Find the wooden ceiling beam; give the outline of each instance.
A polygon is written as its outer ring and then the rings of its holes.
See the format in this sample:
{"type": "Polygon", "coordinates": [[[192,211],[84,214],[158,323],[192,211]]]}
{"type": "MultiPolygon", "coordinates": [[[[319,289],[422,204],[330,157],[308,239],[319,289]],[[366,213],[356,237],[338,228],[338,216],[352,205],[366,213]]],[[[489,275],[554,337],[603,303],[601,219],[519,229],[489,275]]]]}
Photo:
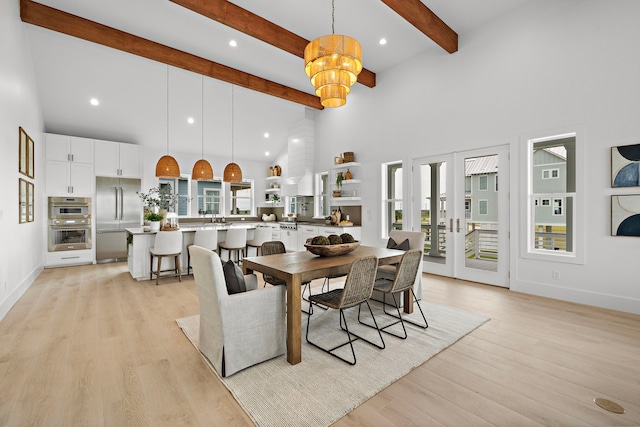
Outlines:
{"type": "Polygon", "coordinates": [[[430,38],[436,43],[449,53],[455,53],[458,49],[458,35],[433,12],[419,0],[381,0],[383,2],[411,24],[430,38]]]}
{"type": "Polygon", "coordinates": [[[285,86],[239,70],[136,36],[29,0],[20,0],[20,12],[22,21],[34,25],[143,57],[246,88],[316,109],[323,109],[317,96],[285,86]]]}
{"type": "MultiPolygon", "coordinates": [[[[184,7],[227,26],[304,59],[304,50],[309,41],[257,15],[226,0],[169,0],[174,3],[184,7]]],[[[376,74],[364,68],[358,76],[357,82],[372,88],[376,85],[376,74]]]]}

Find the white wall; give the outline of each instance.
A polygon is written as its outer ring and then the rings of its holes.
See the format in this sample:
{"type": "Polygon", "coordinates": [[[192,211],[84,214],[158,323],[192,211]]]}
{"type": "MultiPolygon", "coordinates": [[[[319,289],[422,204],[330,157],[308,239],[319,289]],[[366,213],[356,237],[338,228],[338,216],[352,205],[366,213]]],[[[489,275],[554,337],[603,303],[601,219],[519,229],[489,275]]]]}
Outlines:
{"type": "Polygon", "coordinates": [[[0,157],[0,181],[4,183],[0,203],[0,234],[2,241],[0,248],[0,320],[4,316],[15,302],[25,291],[42,269],[43,261],[42,251],[33,248],[41,248],[44,244],[42,207],[44,184],[44,153],[43,120],[41,115],[33,66],[25,27],[19,18],[19,0],[0,1],[0,146],[2,150],[0,157]],[[21,125],[34,140],[35,158],[35,180],[29,180],[35,183],[35,197],[36,209],[33,223],[18,224],[18,179],[25,176],[18,173],[18,130],[21,125]]]}
{"type": "Polygon", "coordinates": [[[586,223],[586,262],[580,265],[529,260],[519,257],[518,231],[524,218],[516,212],[511,212],[511,289],[599,306],[640,313],[640,291],[637,262],[640,238],[610,237],[610,194],[640,193],[640,189],[614,190],[610,188],[610,146],[640,143],[640,57],[637,52],[640,29],[636,22],[640,12],[640,2],[629,0],[606,2],[594,0],[535,0],[466,34],[460,34],[460,50],[452,56],[436,47],[386,72],[378,73],[378,87],[369,89],[357,84],[344,107],[319,113],[316,120],[316,171],[328,169],[334,156],[343,151],[355,151],[357,161],[362,162],[363,242],[378,245],[380,162],[404,160],[408,166],[413,158],[504,144],[511,144],[511,186],[513,206],[519,206],[522,197],[519,193],[521,136],[552,129],[576,126],[584,130],[585,136],[579,149],[585,150],[586,192],[586,209],[578,214],[586,223]],[[551,269],[559,271],[561,280],[551,280],[551,269]]]}

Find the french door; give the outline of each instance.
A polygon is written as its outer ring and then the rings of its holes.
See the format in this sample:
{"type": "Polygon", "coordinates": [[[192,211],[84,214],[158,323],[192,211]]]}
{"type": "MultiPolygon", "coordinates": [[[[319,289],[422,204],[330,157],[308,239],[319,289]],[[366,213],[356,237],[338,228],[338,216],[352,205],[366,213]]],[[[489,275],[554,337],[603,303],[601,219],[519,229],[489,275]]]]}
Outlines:
{"type": "Polygon", "coordinates": [[[508,146],[500,146],[414,159],[413,164],[413,178],[412,229],[426,232],[423,271],[431,273],[501,286],[509,286],[508,228],[509,224],[509,177],[508,146]]]}

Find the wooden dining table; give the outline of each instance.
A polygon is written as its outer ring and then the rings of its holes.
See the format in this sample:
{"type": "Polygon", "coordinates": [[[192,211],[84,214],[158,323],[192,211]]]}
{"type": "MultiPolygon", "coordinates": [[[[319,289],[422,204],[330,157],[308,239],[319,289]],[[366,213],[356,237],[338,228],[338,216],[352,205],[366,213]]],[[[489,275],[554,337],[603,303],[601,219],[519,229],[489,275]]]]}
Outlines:
{"type": "MultiPolygon", "coordinates": [[[[302,359],[301,342],[301,284],[322,277],[346,275],[355,259],[373,255],[377,257],[379,265],[397,264],[405,252],[399,250],[365,246],[361,245],[353,251],[344,255],[329,257],[319,257],[307,251],[291,252],[273,255],[244,258],[242,263],[244,274],[249,274],[253,272],[261,272],[285,280],[287,288],[286,297],[287,312],[286,316],[287,322],[287,359],[290,364],[300,363],[302,359]]],[[[413,304],[411,292],[405,292],[404,301],[404,311],[408,313],[413,312],[413,304]]]]}

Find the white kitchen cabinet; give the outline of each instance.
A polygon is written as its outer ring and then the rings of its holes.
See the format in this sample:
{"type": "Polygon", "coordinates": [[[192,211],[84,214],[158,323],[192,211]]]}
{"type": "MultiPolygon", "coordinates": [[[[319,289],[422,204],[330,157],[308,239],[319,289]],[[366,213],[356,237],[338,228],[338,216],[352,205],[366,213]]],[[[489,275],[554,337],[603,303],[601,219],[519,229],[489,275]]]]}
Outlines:
{"type": "Polygon", "coordinates": [[[328,236],[332,234],[340,235],[344,233],[351,234],[355,240],[360,241],[361,239],[361,227],[357,226],[343,227],[327,226],[319,227],[319,234],[322,235],[328,236]]]}
{"type": "Polygon", "coordinates": [[[305,244],[307,240],[319,235],[319,231],[318,226],[303,225],[298,227],[298,250],[305,250],[304,244],[305,244]]]}
{"type": "Polygon", "coordinates": [[[94,167],[93,163],[94,151],[94,140],[85,138],[75,137],[53,134],[46,134],[46,193],[53,194],[93,195],[94,186],[94,167]]]}
{"type": "Polygon", "coordinates": [[[294,251],[298,251],[298,230],[280,230],[281,236],[280,240],[284,243],[286,250],[290,252],[294,251]]]}
{"type": "Polygon", "coordinates": [[[279,229],[273,228],[272,231],[272,240],[275,241],[281,241],[281,235],[282,231],[279,229]]]}
{"type": "Polygon", "coordinates": [[[46,162],[46,192],[50,194],[92,195],[93,193],[95,179],[92,164],[77,163],[73,162],[53,161],[50,160],[46,162]]]}
{"type": "Polygon", "coordinates": [[[141,178],[141,147],[134,144],[128,144],[109,141],[95,140],[95,176],[137,178],[141,178]]]}
{"type": "Polygon", "coordinates": [[[46,134],[46,160],[73,162],[78,163],[93,164],[94,160],[94,140],[92,139],[53,134],[46,134]]]}

